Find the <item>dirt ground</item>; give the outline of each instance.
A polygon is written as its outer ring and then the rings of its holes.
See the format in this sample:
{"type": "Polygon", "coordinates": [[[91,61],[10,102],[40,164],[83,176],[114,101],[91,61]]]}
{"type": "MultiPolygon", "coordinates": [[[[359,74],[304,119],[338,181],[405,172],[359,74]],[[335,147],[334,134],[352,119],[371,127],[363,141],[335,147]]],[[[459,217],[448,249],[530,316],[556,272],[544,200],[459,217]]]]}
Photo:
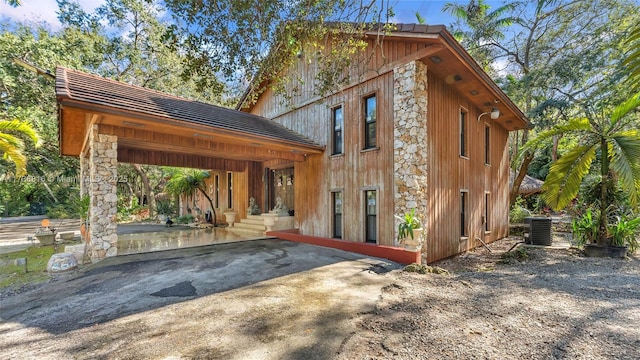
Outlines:
{"type": "MultiPolygon", "coordinates": [[[[115,290],[122,301],[116,303],[100,302],[93,313],[83,313],[81,307],[65,309],[64,300],[52,301],[54,311],[75,314],[72,318],[84,322],[78,326],[68,322],[61,328],[36,325],[49,304],[38,296],[47,285],[22,293],[0,297],[0,301],[25,302],[16,308],[23,313],[0,310],[0,352],[8,359],[34,358],[163,359],[553,359],[640,359],[640,260],[635,257],[622,260],[585,258],[576,250],[555,250],[528,248],[520,252],[520,259],[502,265],[501,256],[518,240],[506,239],[489,245],[493,253],[484,248],[434,264],[448,270],[449,274],[420,274],[382,268],[370,260],[344,259],[329,255],[327,264],[312,266],[224,291],[200,294],[204,280],[194,281],[194,289],[182,283],[182,287],[161,290],[183,292],[183,299],[160,298],[154,306],[144,311],[130,311],[141,294],[129,294],[138,284],[172,276],[177,283],[176,271],[186,265],[178,258],[165,259],[173,266],[152,262],[140,262],[125,268],[114,267],[104,274],[112,273],[112,279],[126,277],[129,271],[154,266],[147,271],[158,275],[147,278],[132,276],[121,289],[102,289],[85,284],[68,292],[89,303],[104,290],[115,290]],[[114,312],[122,314],[115,317],[103,316],[114,312]],[[188,297],[196,287],[199,294],[188,297]]],[[[235,262],[227,256],[222,258],[199,256],[198,274],[222,261],[235,262]]],[[[288,261],[275,244],[265,257],[276,268],[288,261]]],[[[228,277],[229,272],[208,275],[211,287],[215,284],[215,276],[228,277]]],[[[285,246],[286,252],[293,254],[296,247],[285,246]]],[[[246,251],[237,253],[238,259],[246,259],[246,251]]],[[[251,273],[254,265],[248,262],[245,272],[251,273]]],[[[69,296],[60,288],[59,299],[69,296]]],[[[310,250],[299,248],[302,255],[310,250]]]]}
{"type": "Polygon", "coordinates": [[[527,248],[524,253],[529,259],[500,265],[501,254],[509,249],[518,240],[510,239],[491,244],[492,254],[483,248],[436,264],[450,271],[449,275],[407,273],[402,271],[394,272],[394,283],[384,289],[375,311],[355,317],[359,331],[344,344],[347,351],[338,355],[337,359],[640,359],[640,262],[637,258],[621,259],[599,259],[583,257],[578,250],[547,250],[539,248],[527,248]]]}

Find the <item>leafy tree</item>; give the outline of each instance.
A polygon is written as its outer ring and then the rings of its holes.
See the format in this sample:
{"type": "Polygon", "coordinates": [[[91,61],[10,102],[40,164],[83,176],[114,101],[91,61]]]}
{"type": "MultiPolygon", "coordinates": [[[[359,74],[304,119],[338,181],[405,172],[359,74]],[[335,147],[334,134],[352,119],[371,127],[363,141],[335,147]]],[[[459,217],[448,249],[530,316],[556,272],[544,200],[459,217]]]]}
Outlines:
{"type": "Polygon", "coordinates": [[[309,50],[325,48],[331,48],[327,59],[318,68],[319,91],[324,92],[343,79],[335,74],[340,73],[344,66],[357,57],[353,53],[366,27],[364,23],[385,23],[393,14],[391,9],[373,0],[360,1],[354,0],[316,0],[288,1],[268,0],[257,2],[248,2],[244,0],[231,0],[196,2],[188,0],[166,0],[166,4],[173,14],[176,23],[167,39],[175,46],[184,48],[187,53],[185,74],[190,76],[197,75],[201,89],[210,88],[209,80],[221,76],[236,89],[242,91],[248,83],[252,86],[254,95],[269,85],[282,90],[281,82],[290,81],[281,77],[281,70],[293,61],[302,49],[309,50]],[[341,32],[343,41],[334,42],[329,34],[341,32]],[[329,21],[335,26],[326,26],[329,21]]]}
{"type": "Polygon", "coordinates": [[[13,59],[18,58],[51,72],[58,64],[74,68],[79,68],[94,63],[95,55],[87,45],[71,34],[52,32],[46,24],[2,23],[0,37],[0,117],[6,119],[17,119],[28,124],[34,129],[41,139],[41,146],[35,147],[35,143],[27,142],[24,151],[28,158],[27,170],[31,177],[30,181],[8,181],[0,182],[0,192],[6,192],[10,198],[6,200],[5,215],[21,215],[29,212],[29,203],[40,203],[48,206],[69,198],[71,193],[77,190],[77,183],[73,180],[77,175],[78,164],[77,159],[61,156],[58,147],[57,109],[53,81],[28,70],[16,64],[13,59]]]}
{"type": "Polygon", "coordinates": [[[472,0],[466,5],[448,2],[443,6],[443,11],[449,13],[458,19],[458,23],[462,23],[470,29],[465,32],[459,24],[453,34],[478,62],[482,65],[485,70],[491,70],[490,66],[493,60],[494,49],[487,44],[496,44],[503,43],[505,36],[505,32],[511,25],[523,21],[518,17],[512,15],[519,5],[519,2],[507,3],[491,11],[491,7],[483,0],[472,0]]]}
{"type": "Polygon", "coordinates": [[[524,147],[535,150],[545,139],[561,134],[570,134],[579,138],[579,145],[571,149],[551,165],[549,174],[543,186],[543,197],[547,204],[557,211],[565,207],[577,196],[584,178],[589,172],[598,155],[600,159],[599,175],[600,179],[600,214],[598,236],[598,243],[602,245],[611,245],[607,236],[608,222],[608,211],[613,205],[607,194],[617,181],[626,192],[632,205],[637,206],[639,197],[640,173],[640,130],[630,129],[633,117],[628,114],[640,106],[640,92],[612,109],[602,109],[602,111],[586,111],[586,117],[572,118],[568,123],[557,125],[541,133],[524,147]]]}
{"type": "MultiPolygon", "coordinates": [[[[450,6],[460,20],[458,29],[453,30],[464,35],[480,48],[479,60],[484,61],[483,55],[491,55],[488,59],[493,66],[500,65],[499,71],[492,72],[504,74],[496,80],[515,103],[529,116],[536,130],[540,130],[579,115],[581,103],[594,103],[608,98],[618,102],[631,95],[628,90],[621,86],[618,68],[622,54],[620,44],[628,23],[635,23],[639,15],[638,8],[633,2],[622,0],[571,1],[537,0],[532,2],[513,2],[493,11],[483,1],[470,1],[469,6],[450,6]],[[493,28],[483,26],[495,22],[493,28]]],[[[528,128],[513,136],[515,145],[512,167],[517,171],[510,193],[512,205],[517,197],[519,187],[535,154],[518,148],[518,144],[525,144],[533,134],[528,128]]]]}
{"type": "Polygon", "coordinates": [[[178,168],[172,175],[166,184],[166,189],[170,194],[177,195],[184,195],[189,197],[193,197],[197,191],[203,194],[210,204],[210,207],[213,213],[213,222],[215,227],[216,221],[216,216],[215,207],[211,198],[207,192],[207,188],[205,180],[210,177],[209,171],[205,171],[196,169],[178,168]]]}
{"type": "Polygon", "coordinates": [[[26,172],[27,159],[24,153],[25,148],[24,143],[20,136],[30,138],[36,145],[40,145],[40,139],[32,127],[27,123],[21,122],[17,120],[4,120],[0,122],[0,152],[3,156],[3,158],[15,164],[16,172],[16,177],[24,176],[26,172]]]}

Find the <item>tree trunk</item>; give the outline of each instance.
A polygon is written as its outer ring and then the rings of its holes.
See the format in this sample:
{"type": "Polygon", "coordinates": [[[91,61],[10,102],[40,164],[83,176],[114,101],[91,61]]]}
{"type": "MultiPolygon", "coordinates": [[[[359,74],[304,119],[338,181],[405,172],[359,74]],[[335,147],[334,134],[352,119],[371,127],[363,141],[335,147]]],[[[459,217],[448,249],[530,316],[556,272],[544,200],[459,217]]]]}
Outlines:
{"type": "MultiPolygon", "coordinates": [[[[147,198],[149,210],[149,217],[153,217],[156,208],[155,203],[155,196],[151,188],[150,184],[149,179],[145,172],[139,164],[132,164],[132,165],[136,172],[140,175],[144,188],[145,194],[147,198]]],[[[140,204],[142,206],[142,200],[140,204]]]]}
{"type": "Polygon", "coordinates": [[[211,198],[206,192],[205,190],[199,187],[198,188],[198,189],[206,198],[209,201],[211,209],[213,213],[213,226],[216,227],[216,215],[215,208],[213,202],[211,198]]]}
{"type": "Polygon", "coordinates": [[[598,245],[609,246],[611,244],[608,238],[607,223],[607,211],[608,207],[607,200],[607,192],[609,185],[610,178],[609,173],[608,145],[605,139],[601,139],[601,150],[602,154],[601,165],[600,210],[600,216],[597,241],[598,245]]]}
{"type": "Polygon", "coordinates": [[[535,155],[531,152],[527,152],[524,156],[518,172],[514,179],[512,186],[509,193],[510,207],[512,207],[515,203],[519,194],[519,189],[521,184],[525,177],[528,170],[529,165],[532,161],[535,155]]]}

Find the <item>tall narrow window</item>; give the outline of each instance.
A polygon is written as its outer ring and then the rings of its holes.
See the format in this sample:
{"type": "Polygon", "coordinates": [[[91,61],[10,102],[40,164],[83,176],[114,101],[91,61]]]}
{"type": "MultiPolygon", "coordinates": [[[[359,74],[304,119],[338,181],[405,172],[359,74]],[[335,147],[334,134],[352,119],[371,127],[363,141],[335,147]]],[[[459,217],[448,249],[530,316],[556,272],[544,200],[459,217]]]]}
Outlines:
{"type": "Polygon", "coordinates": [[[487,232],[491,231],[491,215],[490,217],[491,211],[491,204],[490,199],[491,201],[490,193],[486,191],[485,196],[485,202],[484,227],[486,232],[487,232]]]}
{"type": "Polygon", "coordinates": [[[343,110],[341,106],[332,109],[333,127],[333,148],[332,155],[342,154],[343,152],[343,110]]]}
{"type": "Polygon", "coordinates": [[[377,213],[377,205],[376,190],[369,190],[365,191],[366,207],[366,231],[365,238],[366,242],[371,243],[377,243],[377,219],[376,221],[377,213]]]}
{"type": "Polygon", "coordinates": [[[332,192],[333,212],[333,238],[342,239],[342,213],[343,205],[342,192],[332,192]]]}
{"type": "Polygon", "coordinates": [[[485,148],[485,164],[488,165],[490,164],[490,148],[491,150],[490,143],[490,127],[489,125],[485,125],[485,132],[484,136],[485,148]]]}
{"type": "Polygon", "coordinates": [[[467,224],[467,212],[468,200],[467,191],[461,191],[460,194],[460,231],[461,237],[467,237],[468,235],[467,224]]]}
{"type": "Polygon", "coordinates": [[[364,109],[365,119],[364,125],[365,145],[365,149],[376,148],[377,144],[376,137],[376,119],[377,115],[376,106],[376,99],[375,94],[366,98],[365,99],[364,109]]]}
{"type": "Polygon", "coordinates": [[[227,173],[227,177],[228,197],[228,208],[231,209],[233,208],[232,193],[233,189],[232,184],[232,174],[233,173],[229,172],[227,173]]]}
{"type": "Polygon", "coordinates": [[[219,208],[219,175],[215,175],[214,178],[214,202],[215,208],[219,208]]]}
{"type": "Polygon", "coordinates": [[[459,126],[460,144],[460,156],[466,157],[467,155],[467,141],[466,137],[467,125],[467,113],[462,108],[460,111],[460,122],[459,126]]]}

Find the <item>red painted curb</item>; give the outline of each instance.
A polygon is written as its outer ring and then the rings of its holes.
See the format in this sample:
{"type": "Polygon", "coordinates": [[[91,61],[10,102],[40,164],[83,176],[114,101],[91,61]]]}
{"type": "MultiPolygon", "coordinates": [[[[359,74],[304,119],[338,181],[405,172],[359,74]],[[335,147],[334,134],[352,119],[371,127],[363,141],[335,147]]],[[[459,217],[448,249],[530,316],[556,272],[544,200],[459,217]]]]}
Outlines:
{"type": "Polygon", "coordinates": [[[303,235],[296,229],[292,230],[276,231],[267,232],[266,235],[273,236],[285,240],[338,249],[342,250],[386,259],[402,264],[407,264],[416,263],[420,264],[421,260],[420,252],[414,252],[402,248],[358,242],[354,242],[342,240],[303,235]]]}

